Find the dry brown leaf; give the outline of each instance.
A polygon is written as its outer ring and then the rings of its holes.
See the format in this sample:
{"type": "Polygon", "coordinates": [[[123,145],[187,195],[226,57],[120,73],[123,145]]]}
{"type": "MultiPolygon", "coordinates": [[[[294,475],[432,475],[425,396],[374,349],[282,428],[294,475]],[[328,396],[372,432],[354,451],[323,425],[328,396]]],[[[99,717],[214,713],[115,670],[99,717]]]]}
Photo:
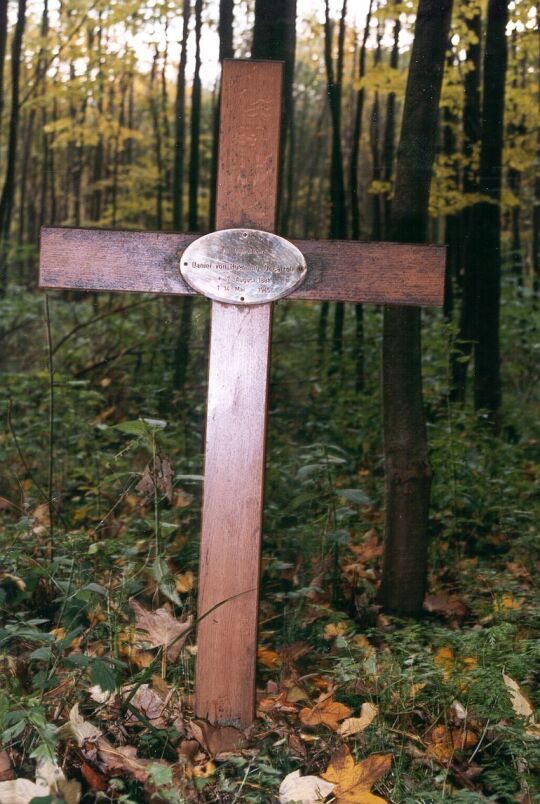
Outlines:
{"type": "Polygon", "coordinates": [[[424,600],[423,606],[424,610],[430,613],[438,614],[450,618],[467,616],[469,609],[457,595],[443,592],[438,594],[427,595],[424,600]]]}
{"type": "Polygon", "coordinates": [[[206,721],[201,719],[190,721],[190,727],[194,737],[209,756],[220,758],[221,755],[233,753],[237,753],[246,743],[246,738],[242,731],[232,726],[219,726],[211,724],[206,721]]]}
{"type": "Polygon", "coordinates": [[[367,562],[372,560],[381,556],[383,552],[383,547],[378,538],[376,530],[372,528],[365,534],[363,544],[350,546],[351,551],[355,553],[360,562],[367,562]]]}
{"type": "Polygon", "coordinates": [[[166,459],[156,455],[155,462],[151,462],[147,465],[137,486],[136,490],[143,494],[149,495],[153,495],[157,488],[172,504],[173,496],[173,471],[170,462],[166,459]]]}
{"type": "Polygon", "coordinates": [[[478,739],[476,734],[470,730],[452,729],[448,729],[443,725],[438,725],[431,731],[427,745],[427,754],[440,762],[445,763],[450,762],[454,756],[455,752],[476,745],[478,739]]]}
{"type": "Polygon", "coordinates": [[[113,775],[118,773],[127,775],[139,782],[144,784],[148,781],[149,773],[148,767],[156,764],[170,767],[169,763],[162,760],[152,759],[153,760],[137,758],[137,749],[131,745],[116,747],[112,746],[105,738],[101,737],[98,741],[98,746],[100,762],[100,766],[113,775]]]}
{"type": "Polygon", "coordinates": [[[15,775],[10,757],[7,751],[0,751],[0,782],[11,780],[15,779],[15,775]]]}
{"type": "Polygon", "coordinates": [[[531,705],[523,693],[518,683],[509,676],[503,673],[503,681],[509,693],[513,709],[516,715],[524,718],[528,721],[526,731],[528,735],[536,738],[540,738],[540,724],[535,723],[535,714],[531,705]]]}
{"type": "Polygon", "coordinates": [[[306,707],[300,710],[299,717],[303,725],[313,727],[320,725],[325,725],[337,732],[339,729],[339,721],[343,720],[352,714],[352,710],[342,703],[335,701],[327,695],[323,695],[315,706],[310,709],[306,707]]]}
{"type": "Polygon", "coordinates": [[[336,785],[333,792],[337,804],[382,804],[386,800],[370,792],[371,788],[390,770],[392,757],[388,755],[374,754],[356,764],[347,746],[343,746],[331,759],[323,778],[336,785]]]}
{"type": "Polygon", "coordinates": [[[173,662],[178,656],[191,629],[192,619],[191,615],[183,622],[176,620],[166,608],[160,608],[155,611],[150,611],[132,598],[129,603],[135,614],[137,629],[145,634],[145,641],[149,642],[153,647],[162,647],[166,650],[168,659],[173,662]]]}
{"type": "Polygon", "coordinates": [[[72,738],[76,741],[78,746],[81,747],[88,742],[95,742],[102,734],[101,730],[88,721],[85,720],[79,712],[79,706],[77,702],[70,711],[69,716],[69,720],[60,727],[58,731],[58,736],[62,739],[72,738]]]}
{"type": "Polygon", "coordinates": [[[339,728],[339,734],[344,738],[352,736],[363,731],[373,722],[379,711],[377,706],[369,702],[363,702],[361,709],[360,717],[356,718],[348,718],[342,722],[339,728]]]}
{"type": "Polygon", "coordinates": [[[297,713],[297,708],[293,703],[289,702],[287,697],[288,691],[286,690],[276,695],[267,696],[263,698],[258,702],[257,707],[258,711],[262,713],[297,713]]]}

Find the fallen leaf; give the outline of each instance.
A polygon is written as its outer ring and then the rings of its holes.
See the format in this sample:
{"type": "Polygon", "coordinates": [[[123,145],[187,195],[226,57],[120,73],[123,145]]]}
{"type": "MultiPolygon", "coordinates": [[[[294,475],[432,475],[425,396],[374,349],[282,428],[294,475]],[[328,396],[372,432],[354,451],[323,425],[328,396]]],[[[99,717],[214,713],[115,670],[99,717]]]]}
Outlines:
{"type": "Polygon", "coordinates": [[[190,570],[186,571],[186,572],[175,575],[175,587],[177,592],[181,594],[185,594],[190,592],[193,588],[195,579],[194,573],[190,570]]]}
{"type": "Polygon", "coordinates": [[[526,734],[531,737],[540,738],[540,724],[536,723],[534,710],[529,702],[524,695],[516,681],[503,672],[503,681],[509,693],[513,709],[516,715],[524,718],[528,721],[526,728],[526,734]]]}
{"type": "Polygon", "coordinates": [[[60,767],[49,761],[44,761],[37,764],[35,783],[27,779],[19,779],[0,782],[0,803],[5,804],[28,804],[35,798],[45,798],[49,797],[53,799],[60,798],[67,804],[78,804],[81,796],[81,788],[79,783],[74,780],[67,781],[60,767]]]}
{"type": "Polygon", "coordinates": [[[423,609],[429,613],[438,614],[447,617],[462,617],[467,616],[469,610],[456,594],[443,593],[428,595],[424,598],[423,609]]]}
{"type": "Polygon", "coordinates": [[[11,760],[9,754],[5,751],[0,751],[0,782],[11,780],[13,780],[15,777],[11,760]]]}
{"type": "Polygon", "coordinates": [[[347,746],[343,746],[331,759],[323,778],[336,785],[333,794],[335,798],[336,804],[373,804],[385,802],[385,799],[371,793],[371,788],[390,770],[392,757],[388,755],[374,754],[356,764],[347,746]]]}
{"type": "Polygon", "coordinates": [[[516,714],[527,719],[534,718],[534,711],[531,705],[522,692],[518,683],[509,676],[503,673],[503,681],[509,693],[513,709],[516,714]]]}
{"type": "Polygon", "coordinates": [[[352,710],[342,703],[335,701],[327,695],[323,695],[313,708],[303,708],[299,713],[299,718],[303,725],[313,727],[320,725],[325,725],[337,732],[339,729],[339,721],[343,720],[352,714],[352,710]]]}
{"type": "Polygon", "coordinates": [[[470,730],[454,729],[447,729],[445,725],[440,725],[431,730],[427,744],[427,754],[440,762],[446,763],[451,761],[456,751],[476,745],[478,739],[476,734],[470,730]]]}
{"type": "Polygon", "coordinates": [[[350,627],[348,623],[344,621],[340,621],[339,623],[330,623],[325,626],[323,635],[325,640],[330,640],[335,638],[339,636],[343,636],[349,631],[350,627]]]}
{"type": "Polygon", "coordinates": [[[269,714],[274,712],[279,713],[297,713],[297,708],[294,704],[289,702],[287,696],[289,691],[285,690],[276,695],[273,695],[262,698],[258,703],[257,707],[259,712],[269,714]]]}
{"type": "Polygon", "coordinates": [[[359,545],[351,545],[350,550],[355,553],[360,562],[367,562],[372,560],[381,556],[383,552],[383,546],[380,542],[376,530],[372,528],[365,534],[363,542],[359,545]]]}
{"type": "Polygon", "coordinates": [[[126,774],[140,783],[145,784],[148,780],[152,766],[160,765],[164,767],[170,767],[169,763],[162,760],[153,759],[153,760],[137,758],[137,749],[129,745],[117,747],[112,746],[105,738],[101,737],[98,742],[100,766],[108,772],[112,774],[126,774]]]}
{"type": "Polygon", "coordinates": [[[168,659],[173,662],[180,653],[187,637],[191,629],[192,619],[191,615],[183,622],[176,620],[166,608],[160,608],[155,611],[150,611],[132,598],[129,603],[135,613],[137,629],[146,634],[145,641],[149,642],[153,647],[162,647],[166,650],[168,659]]]}
{"type": "Polygon", "coordinates": [[[281,659],[280,655],[276,652],[269,649],[261,645],[258,649],[257,655],[259,663],[266,667],[271,668],[275,668],[281,666],[281,659]]]}
{"type": "Polygon", "coordinates": [[[301,776],[300,770],[296,770],[285,777],[281,783],[279,790],[279,800],[280,804],[290,804],[292,801],[295,804],[315,804],[325,799],[334,789],[334,784],[316,776],[301,776]]]}
{"type": "Polygon", "coordinates": [[[377,706],[369,702],[363,702],[361,709],[360,718],[348,718],[342,722],[339,728],[339,734],[344,738],[352,736],[363,731],[373,722],[379,711],[377,706]]]}
{"type": "Polygon", "coordinates": [[[89,741],[95,742],[102,734],[101,730],[82,717],[79,712],[79,706],[77,702],[70,711],[69,716],[69,720],[60,727],[58,731],[58,736],[62,739],[74,738],[80,748],[89,741]]]}

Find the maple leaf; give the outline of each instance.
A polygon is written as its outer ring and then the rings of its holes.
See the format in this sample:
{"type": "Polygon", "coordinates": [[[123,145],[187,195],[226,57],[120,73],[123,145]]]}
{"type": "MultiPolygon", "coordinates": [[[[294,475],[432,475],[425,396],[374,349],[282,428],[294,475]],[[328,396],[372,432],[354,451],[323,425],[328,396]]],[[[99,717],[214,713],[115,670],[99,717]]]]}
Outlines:
{"type": "Polygon", "coordinates": [[[440,762],[446,763],[451,761],[455,752],[476,745],[478,739],[476,734],[470,730],[452,729],[448,729],[443,725],[438,725],[431,732],[427,749],[427,754],[431,756],[440,762]]]}
{"type": "Polygon", "coordinates": [[[347,746],[343,746],[331,759],[323,778],[336,785],[333,792],[337,804],[382,804],[386,800],[370,792],[371,788],[390,770],[392,755],[373,754],[356,764],[347,746]]]}
{"type": "Polygon", "coordinates": [[[137,629],[145,633],[145,639],[154,647],[162,647],[166,650],[168,659],[173,662],[178,656],[191,629],[192,615],[183,622],[176,620],[166,608],[160,608],[155,611],[150,611],[132,598],[129,604],[135,613],[137,629]]]}
{"type": "Polygon", "coordinates": [[[352,710],[344,704],[333,700],[331,696],[327,694],[320,696],[319,700],[311,709],[306,707],[300,710],[299,717],[303,725],[313,727],[323,724],[335,731],[339,730],[339,721],[343,720],[352,714],[352,710]]]}

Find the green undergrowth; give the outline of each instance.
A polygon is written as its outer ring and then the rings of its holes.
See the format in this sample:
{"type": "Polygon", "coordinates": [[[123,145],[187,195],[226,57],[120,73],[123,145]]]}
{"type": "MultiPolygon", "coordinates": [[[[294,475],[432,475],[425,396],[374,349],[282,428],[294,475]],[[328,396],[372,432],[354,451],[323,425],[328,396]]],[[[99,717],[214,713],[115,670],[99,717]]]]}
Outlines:
{"type": "Polygon", "coordinates": [[[380,389],[381,311],[365,309],[365,388],[357,391],[353,310],[348,310],[341,358],[332,349],[331,321],[323,349],[318,342],[318,305],[281,302],[276,306],[271,377],[260,622],[259,719],[242,750],[213,753],[200,744],[190,755],[195,634],[191,633],[179,657],[172,662],[163,649],[146,650],[133,634],[133,598],[152,611],[163,605],[180,622],[195,612],[202,475],[209,307],[202,299],[195,302],[188,382],[182,391],[173,389],[180,303],[175,299],[50,294],[48,305],[53,348],[51,377],[44,296],[15,289],[1,302],[0,413],[0,535],[2,543],[0,658],[3,668],[0,714],[3,741],[16,775],[34,779],[36,760],[53,757],[81,784],[85,800],[275,802],[279,785],[290,771],[321,775],[344,741],[357,761],[374,754],[392,755],[391,770],[373,787],[373,794],[394,802],[482,801],[525,802],[540,797],[540,742],[532,721],[540,703],[538,487],[539,312],[525,292],[508,284],[502,309],[504,412],[501,436],[494,436],[470,407],[450,405],[448,357],[453,333],[437,311],[423,314],[424,386],[433,479],[428,610],[421,619],[402,620],[386,616],[376,605],[384,511],[380,389]],[[76,702],[85,720],[95,725],[112,744],[136,746],[145,772],[105,770],[67,742],[61,728],[76,702]],[[368,701],[379,713],[368,727],[348,738],[326,724],[306,724],[302,711],[312,709],[325,694],[357,715],[368,701]],[[180,718],[168,723],[134,715],[122,690],[146,686],[177,699],[180,718]],[[534,713],[520,716],[505,677],[512,679],[534,713]],[[91,699],[91,687],[120,694],[116,706],[91,699]],[[84,764],[105,780],[99,785],[84,764]]]}

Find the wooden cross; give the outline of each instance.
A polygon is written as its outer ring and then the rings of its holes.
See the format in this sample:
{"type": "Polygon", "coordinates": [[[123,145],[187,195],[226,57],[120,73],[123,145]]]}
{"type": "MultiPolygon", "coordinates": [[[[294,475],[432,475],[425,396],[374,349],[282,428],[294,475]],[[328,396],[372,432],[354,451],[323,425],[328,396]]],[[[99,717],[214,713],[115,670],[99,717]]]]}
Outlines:
{"type": "MultiPolygon", "coordinates": [[[[199,624],[196,681],[196,713],[214,722],[247,726],[254,718],[255,682],[269,356],[273,303],[250,306],[212,301],[212,310],[198,606],[199,616],[215,607],[199,624]]],[[[282,93],[282,63],[269,61],[229,60],[223,66],[216,229],[239,228],[274,231],[276,215],[282,93]]],[[[181,277],[179,265],[183,251],[199,236],[188,234],[60,228],[43,228],[41,236],[40,286],[46,288],[184,295],[196,292],[181,277]]],[[[442,304],[445,256],[443,247],[349,241],[302,240],[294,242],[307,261],[307,277],[289,296],[295,299],[432,306],[442,304]]]]}

